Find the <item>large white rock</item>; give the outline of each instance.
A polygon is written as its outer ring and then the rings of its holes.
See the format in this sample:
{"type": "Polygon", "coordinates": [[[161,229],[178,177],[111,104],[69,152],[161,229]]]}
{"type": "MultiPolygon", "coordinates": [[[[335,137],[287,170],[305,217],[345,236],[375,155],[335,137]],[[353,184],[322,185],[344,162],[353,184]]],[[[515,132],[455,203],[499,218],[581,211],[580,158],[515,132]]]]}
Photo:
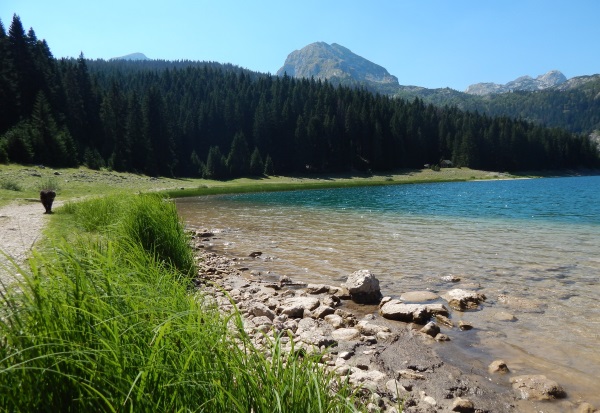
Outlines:
{"type": "Polygon", "coordinates": [[[340,341],[352,341],[360,339],[361,334],[358,329],[354,328],[342,328],[332,331],[331,335],[335,340],[340,341]]]}
{"type": "Polygon", "coordinates": [[[406,322],[414,322],[422,324],[429,318],[430,314],[426,306],[419,304],[406,304],[394,299],[387,302],[381,307],[379,311],[382,316],[387,319],[406,322]]]}
{"type": "Polygon", "coordinates": [[[379,280],[368,270],[360,270],[351,274],[348,278],[345,284],[352,300],[358,303],[365,304],[378,304],[381,300],[382,297],[379,284],[379,280]]]}

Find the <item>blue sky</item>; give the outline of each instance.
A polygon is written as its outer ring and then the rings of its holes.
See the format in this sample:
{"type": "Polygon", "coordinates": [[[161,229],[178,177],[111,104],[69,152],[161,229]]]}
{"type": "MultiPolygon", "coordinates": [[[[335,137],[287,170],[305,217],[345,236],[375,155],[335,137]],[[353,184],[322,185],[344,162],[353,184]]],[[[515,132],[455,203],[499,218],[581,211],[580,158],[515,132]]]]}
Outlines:
{"type": "Polygon", "coordinates": [[[195,0],[107,0],[97,1],[75,0],[0,0],[0,17],[7,32],[14,13],[19,15],[25,28],[33,27],[38,37],[46,39],[55,57],[78,56],[81,51],[88,58],[110,58],[140,51],[150,58],[173,60],[182,59],[215,61],[234,64],[256,71],[274,73],[281,67],[289,53],[317,41],[340,44],[369,60],[384,67],[404,85],[416,85],[430,88],[445,87],[463,90],[470,84],[480,82],[504,83],[523,75],[537,76],[553,69],[560,70],[568,77],[600,73],[600,0],[410,0],[373,0],[369,1],[309,0],[296,1],[248,0],[195,0]]]}

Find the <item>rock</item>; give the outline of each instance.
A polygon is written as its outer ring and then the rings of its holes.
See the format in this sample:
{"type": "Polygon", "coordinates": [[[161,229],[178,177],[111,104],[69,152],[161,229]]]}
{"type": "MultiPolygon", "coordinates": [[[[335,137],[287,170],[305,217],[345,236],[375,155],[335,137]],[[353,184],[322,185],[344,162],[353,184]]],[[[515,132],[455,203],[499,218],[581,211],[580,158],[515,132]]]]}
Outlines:
{"type": "Polygon", "coordinates": [[[344,360],[347,360],[351,358],[354,354],[354,352],[348,351],[344,351],[346,352],[342,352],[337,356],[340,358],[344,360]]]}
{"type": "Polygon", "coordinates": [[[456,283],[461,281],[461,279],[460,278],[455,276],[449,275],[450,276],[445,276],[441,277],[441,279],[442,281],[456,283]]]}
{"type": "Polygon", "coordinates": [[[387,377],[385,374],[377,370],[366,371],[359,369],[355,369],[349,378],[351,383],[359,384],[360,383],[371,382],[375,383],[384,379],[387,377]]]}
{"type": "Polygon", "coordinates": [[[566,393],[562,387],[556,382],[543,375],[523,375],[510,378],[513,389],[517,390],[523,400],[552,400],[566,397],[566,393]]]}
{"type": "Polygon", "coordinates": [[[272,320],[265,316],[260,316],[258,317],[254,317],[251,321],[257,329],[263,332],[264,332],[268,331],[271,327],[273,325],[272,320]]]}
{"type": "Polygon", "coordinates": [[[354,302],[362,304],[378,304],[382,298],[378,279],[368,270],[359,270],[349,276],[345,284],[345,288],[347,288],[351,298],[354,302]]]}
{"type": "Polygon", "coordinates": [[[285,275],[284,275],[280,277],[279,282],[280,285],[286,285],[293,284],[293,282],[289,276],[285,275]]]}
{"type": "Polygon", "coordinates": [[[578,407],[576,411],[576,413],[592,413],[596,412],[596,411],[592,405],[586,402],[582,402],[578,407]]]}
{"type": "Polygon", "coordinates": [[[291,318],[303,318],[304,314],[304,307],[298,304],[294,305],[288,305],[284,307],[280,307],[280,313],[286,315],[291,318]]]}
{"type": "Polygon", "coordinates": [[[339,305],[340,305],[340,299],[339,297],[334,295],[329,295],[331,296],[326,296],[321,299],[321,303],[330,307],[335,307],[339,305]]]}
{"type": "Polygon", "coordinates": [[[381,308],[383,305],[392,300],[392,297],[387,296],[382,298],[379,304],[379,308],[381,308]]]}
{"type": "Polygon", "coordinates": [[[439,333],[434,337],[436,341],[441,342],[445,341],[449,341],[451,340],[450,337],[445,334],[441,333],[439,333]]]}
{"type": "Polygon", "coordinates": [[[488,367],[488,372],[492,374],[496,373],[500,373],[504,374],[509,372],[509,370],[506,363],[502,360],[494,360],[488,367]]]}
{"type": "Polygon", "coordinates": [[[458,311],[463,311],[469,309],[476,309],[481,302],[485,300],[485,295],[472,291],[460,289],[453,289],[442,295],[442,298],[446,300],[452,308],[458,311]]]}
{"type": "Polygon", "coordinates": [[[311,294],[321,294],[328,293],[330,289],[331,288],[327,285],[321,284],[308,284],[306,288],[305,288],[308,293],[311,294]]]}
{"type": "Polygon", "coordinates": [[[421,400],[428,404],[432,406],[436,406],[437,404],[436,400],[432,397],[431,396],[427,396],[425,392],[421,390],[420,395],[421,400]]]}
{"type": "Polygon", "coordinates": [[[312,316],[315,318],[323,319],[325,317],[329,315],[334,315],[335,310],[328,306],[322,305],[318,307],[312,312],[312,316]]]}
{"type": "Polygon", "coordinates": [[[494,315],[494,319],[498,320],[499,321],[506,321],[510,322],[515,321],[517,320],[515,316],[512,314],[507,312],[499,311],[501,312],[496,312],[494,315]]]}
{"type": "Polygon", "coordinates": [[[376,334],[376,338],[381,341],[385,341],[389,339],[392,335],[392,333],[390,332],[381,331],[376,334]]]}
{"type": "Polygon", "coordinates": [[[440,329],[438,325],[431,321],[426,324],[423,328],[421,328],[420,332],[430,336],[432,337],[436,337],[439,332],[440,334],[440,329]]]}
{"type": "Polygon", "coordinates": [[[262,254],[262,252],[258,251],[254,252],[251,252],[249,255],[249,257],[255,258],[261,256],[262,254]]]}
{"type": "Polygon", "coordinates": [[[462,320],[460,320],[458,324],[460,330],[466,331],[469,330],[473,329],[473,328],[472,324],[469,323],[462,320]]]}
{"type": "Polygon", "coordinates": [[[360,333],[358,329],[354,328],[342,328],[332,331],[331,335],[335,340],[342,341],[357,341],[360,337],[360,333]]]}
{"type": "Polygon", "coordinates": [[[376,335],[381,332],[390,332],[391,330],[387,327],[374,324],[367,321],[369,320],[360,320],[356,326],[356,327],[361,333],[365,335],[370,336],[376,335]]]}
{"type": "Polygon", "coordinates": [[[528,297],[527,298],[523,297],[512,296],[504,294],[500,294],[498,297],[498,303],[507,306],[520,312],[538,313],[542,313],[546,304],[538,300],[528,297]]]}
{"type": "Polygon", "coordinates": [[[262,303],[256,302],[252,302],[248,307],[248,309],[249,313],[257,317],[261,316],[265,316],[267,317],[272,321],[275,317],[275,313],[264,304],[262,303]]]}
{"type": "Polygon", "coordinates": [[[465,399],[460,398],[462,397],[456,397],[452,404],[451,411],[463,413],[474,413],[475,411],[474,405],[472,401],[465,399]]]}
{"type": "Polygon", "coordinates": [[[412,370],[408,370],[404,369],[406,370],[401,370],[397,372],[397,378],[401,379],[414,380],[425,380],[425,376],[412,370]]]}
{"type": "Polygon", "coordinates": [[[451,328],[454,326],[453,322],[447,317],[443,315],[439,314],[437,314],[436,313],[435,318],[437,321],[439,323],[451,328]]]}
{"type": "Polygon", "coordinates": [[[400,296],[400,300],[406,302],[410,302],[417,303],[430,301],[438,299],[439,297],[438,295],[429,291],[413,291],[404,293],[400,296]]]}
{"type": "Polygon", "coordinates": [[[449,312],[447,308],[442,304],[424,304],[425,307],[430,314],[435,315],[449,316],[449,312]]]}
{"type": "Polygon", "coordinates": [[[387,319],[406,322],[415,322],[421,324],[429,317],[429,313],[424,305],[416,304],[405,304],[397,300],[390,300],[381,307],[379,311],[382,316],[387,319]]]}
{"type": "Polygon", "coordinates": [[[401,383],[394,379],[390,380],[386,382],[386,387],[389,392],[394,395],[397,399],[401,400],[402,399],[406,396],[408,392],[401,384],[401,383]]]}
{"type": "Polygon", "coordinates": [[[214,233],[207,230],[199,230],[201,231],[196,231],[195,236],[201,238],[206,238],[213,237],[214,235],[214,233]]]}
{"type": "Polygon", "coordinates": [[[324,336],[323,331],[319,328],[319,324],[316,320],[309,318],[304,318],[298,322],[297,333],[300,340],[305,343],[311,345],[318,347],[325,346],[331,346],[337,344],[333,338],[324,336]]]}
{"type": "Polygon", "coordinates": [[[328,323],[334,328],[338,328],[343,327],[344,323],[342,317],[336,314],[330,314],[332,315],[327,315],[324,317],[324,321],[328,323]]]}
{"type": "Polygon", "coordinates": [[[311,297],[293,297],[286,299],[283,303],[284,307],[293,306],[300,306],[306,310],[311,311],[317,308],[321,304],[317,298],[311,297]]]}

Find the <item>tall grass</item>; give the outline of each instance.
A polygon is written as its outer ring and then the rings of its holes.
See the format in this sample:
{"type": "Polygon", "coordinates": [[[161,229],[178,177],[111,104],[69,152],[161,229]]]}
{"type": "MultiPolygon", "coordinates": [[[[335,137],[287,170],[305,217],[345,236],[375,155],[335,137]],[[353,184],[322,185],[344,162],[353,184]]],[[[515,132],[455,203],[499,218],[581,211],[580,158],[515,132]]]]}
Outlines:
{"type": "Polygon", "coordinates": [[[59,219],[75,223],[99,210],[107,215],[93,224],[93,233],[79,233],[35,253],[29,262],[29,268],[13,268],[25,276],[17,289],[9,288],[0,293],[0,411],[141,412],[170,412],[191,411],[224,412],[343,412],[355,410],[351,391],[322,371],[312,357],[284,356],[278,339],[271,344],[270,358],[258,351],[245,334],[237,314],[231,320],[223,317],[210,301],[190,290],[185,280],[190,273],[188,258],[172,258],[187,248],[187,240],[171,203],[156,196],[131,197],[119,200],[120,208],[113,214],[107,212],[109,207],[96,200],[68,207],[56,214],[59,219]]]}

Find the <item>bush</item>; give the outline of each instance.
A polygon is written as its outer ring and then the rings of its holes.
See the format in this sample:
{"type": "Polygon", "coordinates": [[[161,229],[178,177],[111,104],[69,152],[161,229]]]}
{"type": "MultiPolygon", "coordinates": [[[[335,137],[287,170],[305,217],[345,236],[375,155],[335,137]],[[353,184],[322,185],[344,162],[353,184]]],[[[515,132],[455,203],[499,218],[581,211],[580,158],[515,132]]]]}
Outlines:
{"type": "Polygon", "coordinates": [[[48,190],[52,190],[56,191],[60,189],[60,185],[58,179],[54,177],[46,177],[48,178],[43,178],[39,184],[38,185],[38,189],[41,190],[47,189],[48,190]]]}
{"type": "Polygon", "coordinates": [[[21,185],[16,181],[12,179],[4,179],[0,181],[0,188],[2,189],[14,191],[19,192],[23,191],[23,189],[21,185]]]}

